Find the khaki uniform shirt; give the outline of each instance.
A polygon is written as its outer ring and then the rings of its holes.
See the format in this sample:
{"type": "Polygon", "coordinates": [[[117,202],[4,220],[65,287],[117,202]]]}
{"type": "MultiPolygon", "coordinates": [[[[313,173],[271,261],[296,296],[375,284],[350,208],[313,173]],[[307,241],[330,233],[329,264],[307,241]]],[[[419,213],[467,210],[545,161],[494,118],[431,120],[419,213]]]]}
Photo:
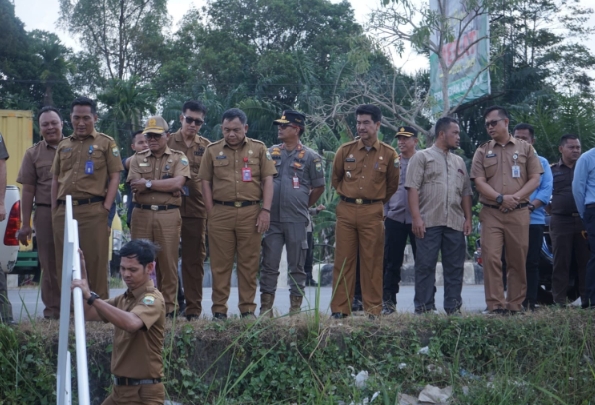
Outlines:
{"type": "Polygon", "coordinates": [[[358,139],[339,146],[333,164],[332,185],[340,195],[349,198],[360,199],[381,200],[386,203],[397,190],[399,181],[399,158],[394,148],[377,140],[368,152],[363,142],[358,139]]]}
{"type": "Polygon", "coordinates": [[[551,165],[551,167],[553,178],[553,189],[551,199],[551,214],[569,216],[578,213],[572,190],[572,183],[574,176],[574,170],[575,166],[571,168],[565,165],[561,159],[556,163],[551,165]]]}
{"type": "Polygon", "coordinates": [[[92,198],[97,196],[105,197],[109,180],[109,175],[123,170],[118,147],[113,138],[94,130],[92,134],[81,139],[75,135],[63,139],[58,146],[51,171],[53,175],[58,177],[58,191],[57,196],[58,200],[63,200],[70,194],[74,200],[92,198]],[[85,172],[87,162],[93,162],[93,173],[89,174],[85,172]]]}
{"type": "Polygon", "coordinates": [[[281,144],[271,147],[269,151],[278,173],[274,178],[274,188],[273,201],[271,209],[271,222],[281,222],[304,223],[309,221],[308,205],[311,188],[325,186],[325,180],[321,157],[311,149],[304,146],[300,143],[294,150],[289,151],[281,144]],[[294,186],[294,176],[298,179],[297,189],[294,186]]]}
{"type": "Polygon", "coordinates": [[[274,176],[277,172],[271,156],[263,142],[245,137],[243,144],[236,150],[229,147],[224,139],[210,144],[207,148],[199,170],[199,178],[211,182],[212,186],[213,199],[224,202],[235,201],[258,201],[262,199],[261,182],[265,177],[274,176]],[[248,182],[242,181],[242,169],[246,166],[251,169],[252,180],[248,182]]]}
{"type": "MultiPolygon", "coordinates": [[[[506,144],[503,146],[491,140],[480,145],[475,152],[471,169],[471,180],[479,177],[483,177],[487,179],[487,183],[497,192],[503,195],[510,195],[520,190],[528,180],[529,176],[533,174],[543,173],[543,169],[537,155],[535,154],[532,146],[524,141],[510,136],[506,144]],[[520,177],[513,179],[512,172],[512,168],[515,164],[515,154],[517,158],[516,163],[520,169],[520,177]]],[[[491,200],[480,194],[479,200],[482,204],[497,205],[496,200],[491,200]]],[[[519,202],[522,203],[528,203],[528,197],[519,202]]]]}
{"type": "Polygon", "coordinates": [[[44,139],[28,149],[24,155],[17,179],[17,182],[24,185],[30,185],[35,187],[34,199],[37,204],[51,205],[51,191],[52,177],[51,169],[56,153],[57,148],[49,145],[44,139]]]}
{"type": "MultiPolygon", "coordinates": [[[[134,154],[130,162],[130,166],[127,181],[129,183],[133,180],[141,179],[154,180],[168,179],[180,176],[190,179],[189,161],[183,153],[179,151],[171,149],[167,145],[164,154],[158,158],[148,149],[134,154]]],[[[149,189],[142,193],[134,193],[134,202],[138,204],[149,205],[173,205],[180,206],[182,201],[182,196],[174,197],[172,193],[156,191],[149,189]]]]}
{"type": "MultiPolygon", "coordinates": [[[[132,291],[128,290],[123,294],[108,300],[107,303],[119,309],[136,314],[142,321],[144,326],[134,333],[130,333],[116,327],[114,333],[114,337],[111,364],[111,373],[118,377],[124,377],[136,379],[154,379],[163,377],[163,365],[162,356],[164,340],[165,306],[163,296],[154,286],[153,281],[149,280],[146,284],[132,291]]],[[[102,317],[104,323],[108,321],[102,317]]]]}
{"type": "Polygon", "coordinates": [[[191,179],[186,182],[184,193],[182,196],[182,204],[180,208],[180,213],[182,217],[202,218],[206,218],[206,211],[202,195],[201,181],[198,175],[200,164],[206,148],[211,142],[205,138],[196,134],[190,147],[187,146],[183,135],[180,130],[169,136],[168,145],[171,149],[182,151],[186,156],[189,162],[189,166],[191,179]]]}
{"type": "Polygon", "coordinates": [[[408,192],[405,186],[405,182],[408,165],[410,158],[405,158],[401,156],[400,159],[400,169],[398,189],[384,206],[384,216],[400,223],[411,224],[412,220],[411,214],[408,202],[408,192]]]}
{"type": "Polygon", "coordinates": [[[463,197],[472,195],[470,182],[465,163],[461,157],[450,152],[445,152],[434,145],[430,148],[416,152],[409,162],[405,186],[408,189],[417,189],[419,193],[419,209],[426,227],[445,226],[458,231],[463,231],[465,219],[462,203],[463,197]]]}

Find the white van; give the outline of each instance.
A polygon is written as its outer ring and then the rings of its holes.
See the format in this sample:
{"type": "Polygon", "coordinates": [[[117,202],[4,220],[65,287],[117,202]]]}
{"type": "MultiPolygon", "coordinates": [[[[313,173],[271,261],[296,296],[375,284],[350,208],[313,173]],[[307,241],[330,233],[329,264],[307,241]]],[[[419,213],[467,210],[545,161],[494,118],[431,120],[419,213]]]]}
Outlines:
{"type": "Polygon", "coordinates": [[[19,243],[17,235],[21,225],[20,195],[17,186],[7,186],[5,199],[6,219],[0,222],[0,271],[7,273],[11,272],[16,263],[19,249],[19,243]]]}

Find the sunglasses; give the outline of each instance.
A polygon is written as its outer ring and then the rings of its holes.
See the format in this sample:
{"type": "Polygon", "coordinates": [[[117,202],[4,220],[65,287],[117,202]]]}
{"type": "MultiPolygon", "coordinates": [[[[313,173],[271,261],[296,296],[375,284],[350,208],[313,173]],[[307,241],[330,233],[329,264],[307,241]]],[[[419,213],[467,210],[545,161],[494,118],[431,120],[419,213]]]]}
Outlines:
{"type": "Polygon", "coordinates": [[[285,129],[289,127],[297,128],[298,127],[291,124],[279,124],[278,127],[282,129],[285,129]]]}
{"type": "Polygon", "coordinates": [[[162,136],[162,134],[152,133],[148,133],[144,136],[148,139],[160,139],[162,136]]]}
{"type": "Polygon", "coordinates": [[[198,126],[199,126],[203,125],[205,121],[200,119],[194,119],[190,117],[184,116],[185,122],[188,124],[192,124],[193,122],[198,126]]]}
{"type": "Polygon", "coordinates": [[[485,126],[486,128],[495,127],[499,121],[503,120],[505,119],[497,119],[499,120],[494,120],[486,122],[485,121],[485,126]]]}

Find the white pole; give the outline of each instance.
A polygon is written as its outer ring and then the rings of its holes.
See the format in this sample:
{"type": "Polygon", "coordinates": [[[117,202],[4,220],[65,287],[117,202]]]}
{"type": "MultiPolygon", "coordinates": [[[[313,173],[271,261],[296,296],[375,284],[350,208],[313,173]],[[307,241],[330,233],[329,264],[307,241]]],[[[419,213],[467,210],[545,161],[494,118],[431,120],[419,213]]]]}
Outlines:
{"type": "MultiPolygon", "coordinates": [[[[79,405],[89,405],[90,401],[86,344],[85,322],[84,315],[84,308],[82,290],[76,287],[73,291],[74,311],[75,337],[77,364],[77,375],[78,387],[79,405]]],[[[73,279],[81,279],[81,271],[80,256],[78,252],[79,240],[77,220],[73,220],[74,224],[74,245],[75,247],[73,260],[74,264],[73,269],[73,279]]]]}
{"type": "Polygon", "coordinates": [[[70,367],[71,361],[70,351],[68,351],[66,357],[68,367],[66,369],[65,377],[66,385],[66,389],[64,393],[65,399],[64,397],[65,405],[71,405],[72,401],[72,397],[71,393],[72,391],[71,376],[71,371],[70,367]]]}
{"type": "Polygon", "coordinates": [[[72,235],[73,231],[72,226],[72,199],[69,194],[66,198],[64,228],[64,236],[63,259],[61,287],[61,300],[58,355],[57,384],[57,405],[63,405],[67,404],[66,399],[67,380],[66,375],[70,375],[70,363],[68,355],[68,346],[70,319],[70,288],[72,276],[73,260],[73,244],[72,235]]]}

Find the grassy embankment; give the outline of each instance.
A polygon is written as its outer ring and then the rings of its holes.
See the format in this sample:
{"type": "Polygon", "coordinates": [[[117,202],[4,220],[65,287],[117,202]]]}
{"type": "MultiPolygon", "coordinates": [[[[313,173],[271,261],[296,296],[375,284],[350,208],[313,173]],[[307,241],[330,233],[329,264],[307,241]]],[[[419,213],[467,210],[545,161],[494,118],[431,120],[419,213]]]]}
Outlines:
{"type": "MultiPolygon", "coordinates": [[[[358,402],[380,392],[372,404],[395,404],[398,392],[417,396],[426,384],[454,387],[452,404],[595,404],[595,337],[594,312],[575,309],[547,310],[538,313],[508,318],[470,314],[457,317],[438,315],[418,316],[399,314],[372,321],[358,316],[338,323],[312,313],[305,313],[294,319],[286,317],[252,323],[234,320],[223,323],[207,321],[168,323],[164,360],[167,392],[170,399],[186,404],[330,404],[358,402]],[[364,389],[354,388],[352,374],[366,369],[370,376],[364,389]],[[419,348],[429,346],[428,355],[418,354],[419,348]]],[[[55,377],[58,325],[56,321],[39,320],[12,328],[0,325],[0,404],[35,404],[54,403],[55,377]]],[[[87,328],[90,380],[93,403],[99,405],[109,389],[112,326],[90,323],[87,328]]]]}

